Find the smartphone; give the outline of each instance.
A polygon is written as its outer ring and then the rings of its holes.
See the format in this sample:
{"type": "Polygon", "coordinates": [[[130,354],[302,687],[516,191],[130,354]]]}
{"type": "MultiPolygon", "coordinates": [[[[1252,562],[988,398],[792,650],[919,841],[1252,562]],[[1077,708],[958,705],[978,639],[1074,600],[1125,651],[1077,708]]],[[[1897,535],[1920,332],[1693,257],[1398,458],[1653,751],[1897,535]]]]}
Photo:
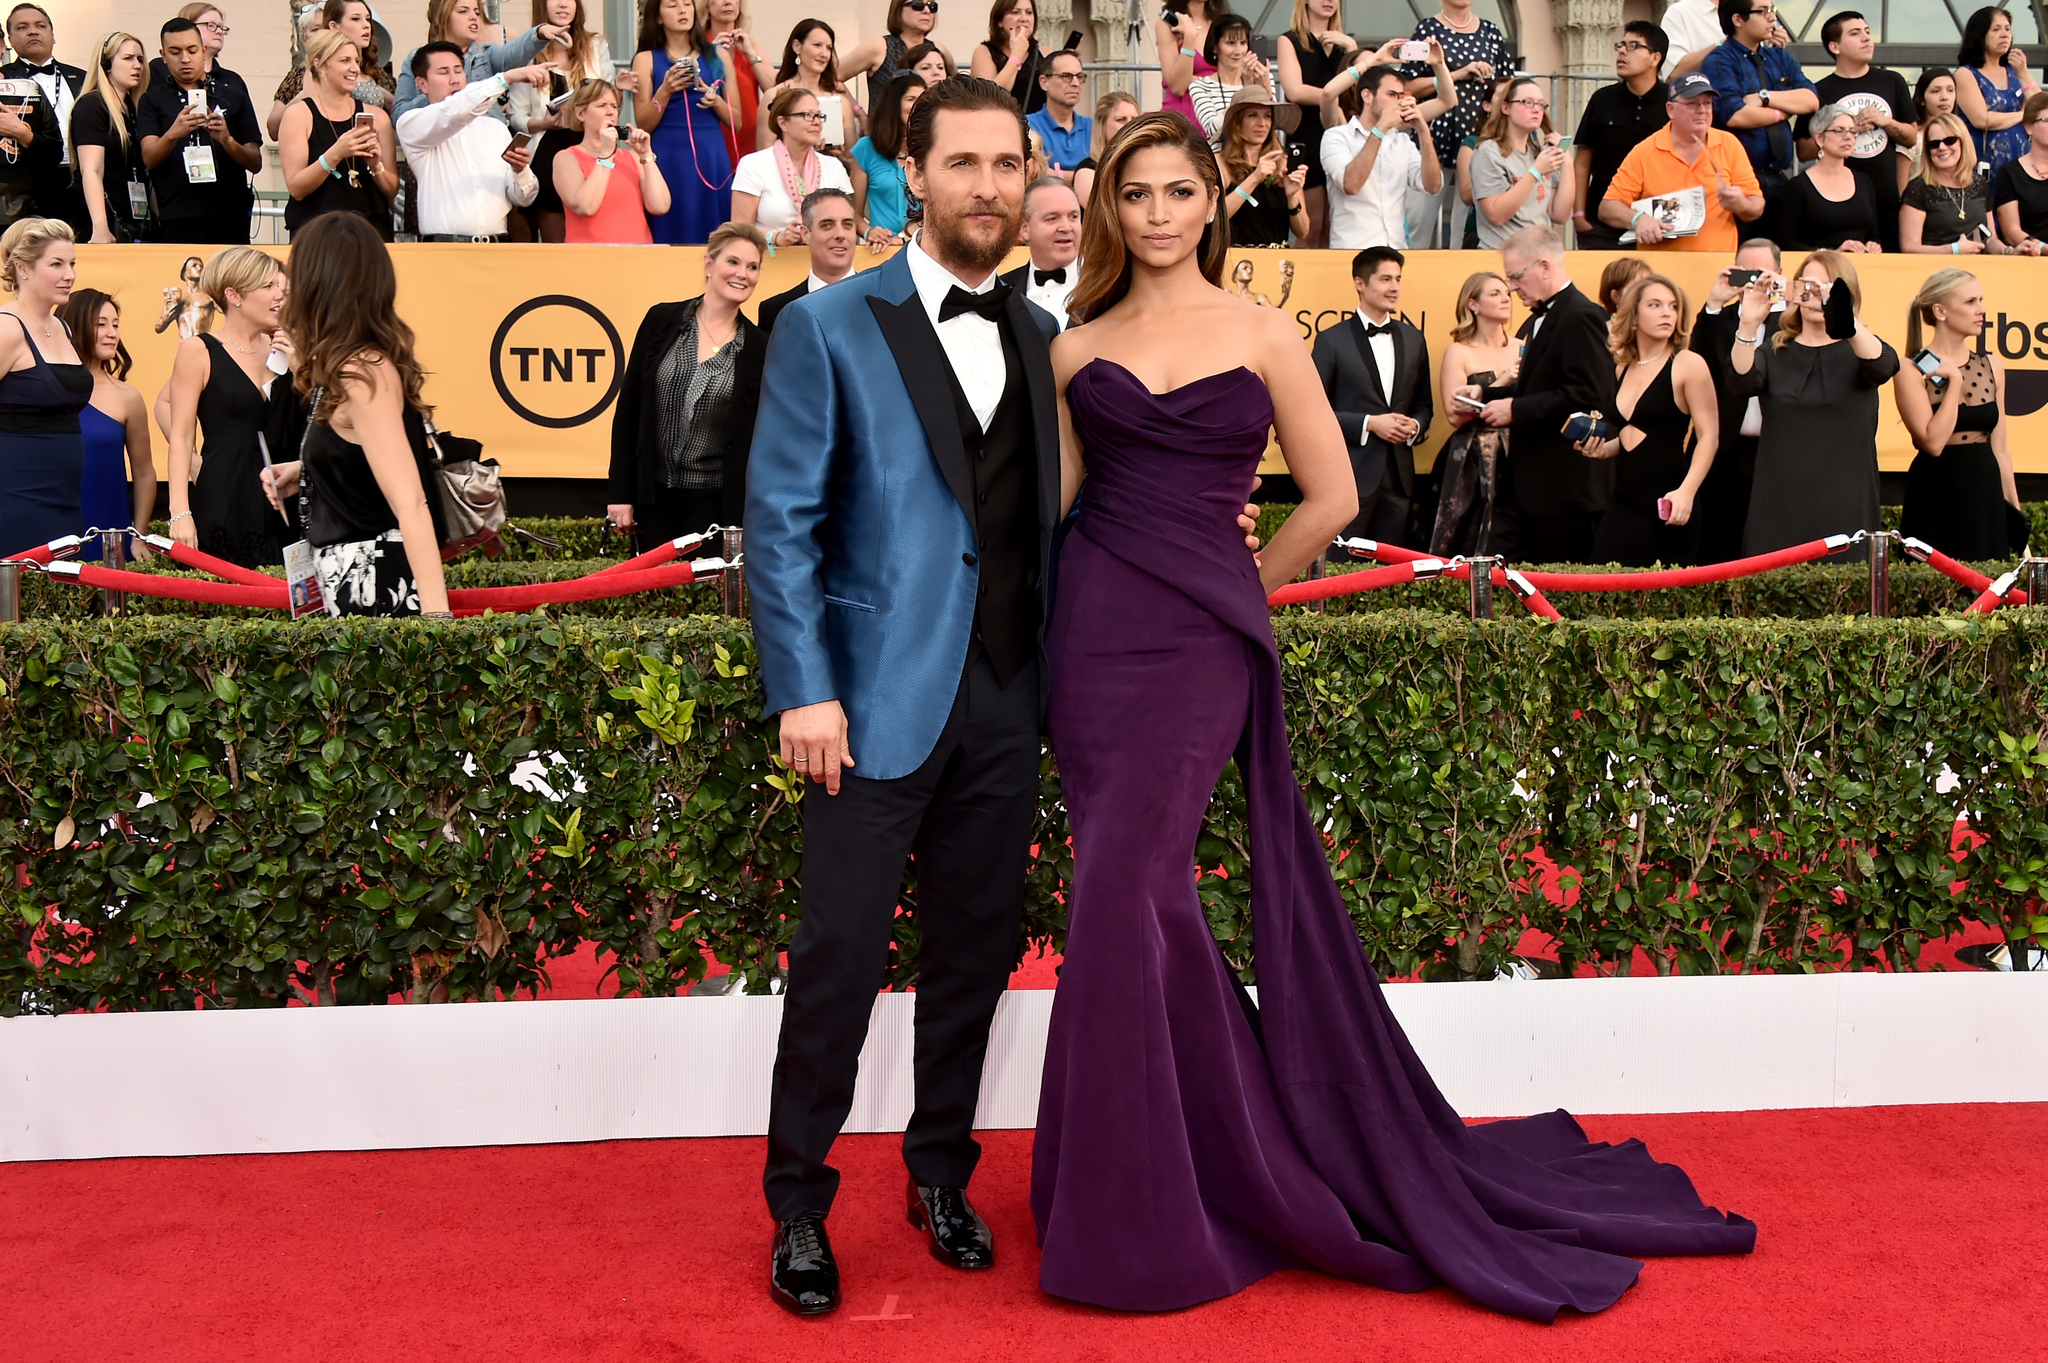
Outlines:
{"type": "Polygon", "coordinates": [[[1922,349],[1913,358],[1913,362],[1917,369],[1925,375],[1932,375],[1941,365],[1941,359],[1929,349],[1922,349]]]}
{"type": "Polygon", "coordinates": [[[356,129],[374,128],[374,116],[367,111],[357,112],[354,118],[354,125],[356,129]]]}
{"type": "Polygon", "coordinates": [[[1475,411],[1484,410],[1485,402],[1459,394],[1453,396],[1452,401],[1465,409],[1475,411]]]}
{"type": "Polygon", "coordinates": [[[572,92],[566,92],[549,100],[546,105],[547,111],[551,114],[559,112],[569,99],[572,92]]]}
{"type": "Polygon", "coordinates": [[[1755,269],[1737,269],[1729,270],[1728,279],[1729,285],[1734,288],[1743,288],[1754,282],[1761,277],[1762,271],[1755,269]]]}
{"type": "Polygon", "coordinates": [[[1657,504],[1657,513],[1660,521],[1669,522],[1673,510],[1671,500],[1667,497],[1659,497],[1657,504]]]}
{"type": "Polygon", "coordinates": [[[1972,234],[1980,240],[1987,242],[1992,240],[1994,233],[1993,224],[1987,219],[1977,227],[1972,234]]]}
{"type": "Polygon", "coordinates": [[[1079,29],[1070,31],[1066,39],[1062,50],[1069,51],[1078,51],[1085,35],[1079,29]]]}
{"type": "Polygon", "coordinates": [[[1429,44],[1425,41],[1411,40],[1403,43],[1398,53],[1399,60],[1406,62],[1428,61],[1430,56],[1429,44]]]}
{"type": "Polygon", "coordinates": [[[521,151],[527,147],[531,140],[532,134],[522,132],[512,135],[508,149],[508,153],[521,151]]]}
{"type": "Polygon", "coordinates": [[[207,98],[206,91],[202,89],[187,90],[187,101],[189,107],[203,114],[207,109],[207,98]]]}

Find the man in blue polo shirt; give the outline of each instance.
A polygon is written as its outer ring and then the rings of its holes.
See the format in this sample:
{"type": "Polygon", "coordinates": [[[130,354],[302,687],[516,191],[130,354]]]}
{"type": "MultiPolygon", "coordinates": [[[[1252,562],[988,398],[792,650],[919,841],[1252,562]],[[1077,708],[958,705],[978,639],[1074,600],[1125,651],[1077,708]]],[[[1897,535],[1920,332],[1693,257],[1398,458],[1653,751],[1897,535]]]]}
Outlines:
{"type": "Polygon", "coordinates": [[[1819,108],[1819,94],[1790,51],[1772,42],[1777,15],[1772,0],[1719,0],[1718,15],[1726,40],[1706,56],[1698,69],[1712,82],[1716,95],[1714,126],[1732,132],[1743,145],[1763,191],[1767,209],[1759,224],[1762,235],[1778,240],[1779,207],[1798,168],[1792,121],[1819,108]]]}
{"type": "Polygon", "coordinates": [[[1071,49],[1051,53],[1037,78],[1046,98],[1042,108],[1028,116],[1027,123],[1043,144],[1052,174],[1070,183],[1076,168],[1092,154],[1092,118],[1079,115],[1076,109],[1084,89],[1085,75],[1081,57],[1071,49]]]}

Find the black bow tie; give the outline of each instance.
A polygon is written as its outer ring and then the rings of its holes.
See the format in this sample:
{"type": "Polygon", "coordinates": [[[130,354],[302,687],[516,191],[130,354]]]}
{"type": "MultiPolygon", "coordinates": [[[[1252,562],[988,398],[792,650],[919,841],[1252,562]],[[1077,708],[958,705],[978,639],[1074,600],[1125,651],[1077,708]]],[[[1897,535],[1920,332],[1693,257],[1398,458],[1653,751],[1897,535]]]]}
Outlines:
{"type": "Polygon", "coordinates": [[[1396,324],[1391,319],[1386,323],[1377,325],[1366,323],[1364,327],[1365,333],[1368,339],[1381,336],[1387,336],[1391,337],[1394,333],[1396,324]]]}
{"type": "Polygon", "coordinates": [[[55,75],[59,74],[59,65],[54,59],[40,66],[28,64],[28,68],[31,75],[41,75],[46,74],[55,75]]]}
{"type": "Polygon", "coordinates": [[[1050,270],[1039,270],[1034,267],[1032,273],[1034,287],[1042,286],[1050,282],[1065,283],[1067,276],[1066,267],[1060,267],[1050,270]]]}
{"type": "Polygon", "coordinates": [[[993,322],[1001,316],[1011,292],[1009,285],[999,283],[985,292],[972,293],[956,285],[951,287],[940,308],[938,320],[942,323],[964,313],[973,313],[993,322]]]}

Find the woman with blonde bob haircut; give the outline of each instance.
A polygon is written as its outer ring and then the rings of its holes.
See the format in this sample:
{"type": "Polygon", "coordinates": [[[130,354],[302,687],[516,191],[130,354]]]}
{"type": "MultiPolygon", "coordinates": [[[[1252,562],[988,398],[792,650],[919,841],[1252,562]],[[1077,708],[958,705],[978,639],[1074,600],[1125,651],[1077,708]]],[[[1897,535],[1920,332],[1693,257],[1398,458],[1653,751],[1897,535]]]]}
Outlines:
{"type": "Polygon", "coordinates": [[[289,349],[279,338],[286,280],[279,261],[254,247],[236,246],[220,250],[204,265],[197,288],[219,308],[218,323],[211,331],[180,341],[167,391],[169,532],[175,541],[250,568],[282,564],[284,545],[298,538],[297,531],[267,505],[261,480],[264,459],[259,438],[289,415],[290,382],[280,381],[267,364],[272,348],[289,349]],[[203,448],[196,445],[195,428],[204,436],[203,448]]]}
{"type": "Polygon", "coordinates": [[[70,225],[60,219],[25,217],[10,225],[0,237],[0,285],[15,296],[0,308],[7,320],[0,323],[0,556],[11,555],[84,530],[81,490],[87,456],[79,414],[95,392],[88,357],[78,353],[57,315],[69,302],[76,280],[75,237],[70,225]]]}
{"type": "MultiPolygon", "coordinates": [[[[1730,383],[1733,396],[1760,398],[1761,428],[1743,547],[1745,557],[1766,553],[1834,535],[1880,528],[1876,440],[1880,390],[1901,368],[1898,354],[1862,322],[1860,286],[1849,255],[1823,249],[1810,254],[1789,282],[1768,271],[1744,288],[1730,360],[1730,383]],[[1774,284],[1785,288],[1786,304],[1780,328],[1766,340],[1765,330],[1774,284]],[[1839,288],[1843,297],[1835,306],[1838,337],[1830,334],[1829,302],[1839,288]]],[[[1859,544],[1842,555],[1862,559],[1868,550],[1859,544]]]]}
{"type": "Polygon", "coordinates": [[[1502,275],[1484,270],[1469,276],[1459,289],[1454,306],[1457,322],[1441,362],[1440,385],[1447,422],[1454,433],[1439,452],[1433,474],[1438,484],[1438,508],[1428,547],[1433,555],[1489,553],[1491,519],[1501,462],[1508,448],[1509,428],[1488,426],[1472,410],[1448,400],[1448,395],[1471,382],[1484,386],[1511,386],[1519,373],[1519,347],[1508,327],[1516,300],[1502,275]]]}
{"type": "Polygon", "coordinates": [[[1697,531],[1690,523],[1695,499],[1718,450],[1719,408],[1711,372],[1704,358],[1689,350],[1691,309],[1685,291],[1669,277],[1647,272],[1622,289],[1609,328],[1609,344],[1616,363],[1617,392],[1613,413],[1620,421],[1614,437],[1587,440],[1578,448],[1590,458],[1616,460],[1615,488],[1594,540],[1592,559],[1635,567],[1691,564],[1697,560],[1697,531]]]}
{"type": "Polygon", "coordinates": [[[1046,719],[1074,832],[1067,947],[1047,1038],[1030,1186],[1044,1292],[1116,1310],[1171,1310],[1222,1297],[1289,1265],[1395,1290],[1419,1291],[1441,1280],[1491,1309],[1549,1322],[1563,1305],[1597,1311],[1620,1298],[1642,1271],[1633,1253],[1748,1253],[1755,1225],[1701,1205],[1685,1177],[1652,1161],[1639,1143],[1594,1145],[1565,1113],[1467,1128],[1416,1059],[1365,955],[1289,756],[1281,666],[1266,596],[1304,571],[1357,514],[1358,494],[1343,433],[1292,316],[1235,298],[1220,287],[1227,241],[1214,158],[1199,128],[1175,112],[1137,118],[1109,149],[1088,221],[1075,312],[1086,320],[1052,340],[1065,504],[1087,478],[1078,518],[1066,537],[1044,642],[1050,681],[1046,719]],[[1261,998],[1254,1022],[1184,864],[1234,754],[1245,790],[1261,998]],[[1273,434],[1303,500],[1256,558],[1235,522],[1273,434]],[[1552,1272],[1564,1228],[1572,1229],[1570,1288],[1552,1272]],[[1511,1187],[1508,1210],[1475,1188],[1511,1187]]]}
{"type": "Polygon", "coordinates": [[[2006,249],[1993,230],[1979,231],[1992,223],[1992,185],[1984,175],[1967,125],[1955,114],[1936,114],[1929,118],[1922,132],[1920,171],[1903,189],[1899,214],[1900,248],[1906,253],[2005,254],[2006,249]]]}

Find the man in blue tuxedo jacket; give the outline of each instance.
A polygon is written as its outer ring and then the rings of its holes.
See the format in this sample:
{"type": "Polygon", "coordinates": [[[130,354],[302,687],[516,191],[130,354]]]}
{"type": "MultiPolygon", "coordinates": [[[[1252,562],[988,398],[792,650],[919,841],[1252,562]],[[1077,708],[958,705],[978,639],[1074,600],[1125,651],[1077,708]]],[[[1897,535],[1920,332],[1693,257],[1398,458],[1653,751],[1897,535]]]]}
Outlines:
{"type": "Polygon", "coordinates": [[[904,1139],[909,1215],[941,1262],[966,1270],[993,1266],[992,1236],[965,1196],[980,1151],[971,1134],[991,1019],[1015,961],[1037,787],[1044,677],[1040,639],[1060,487],[1056,393],[1048,346],[1055,321],[994,277],[1017,237],[1028,168],[1024,119],[1013,98],[991,82],[962,77],[937,84],[918,102],[906,131],[910,188],[927,206],[922,235],[889,263],[787,304],[770,341],[748,477],[745,569],[769,712],[779,713],[781,757],[804,776],[803,918],[792,946],[772,1095],[764,1190],[777,1226],[772,1249],[771,1294],[797,1314],[822,1314],[839,1304],[839,1273],[824,1227],[840,1177],[825,1161],[851,1106],[857,1062],[883,975],[908,855],[918,856],[919,967],[915,1030],[916,1105],[904,1139]]]}

